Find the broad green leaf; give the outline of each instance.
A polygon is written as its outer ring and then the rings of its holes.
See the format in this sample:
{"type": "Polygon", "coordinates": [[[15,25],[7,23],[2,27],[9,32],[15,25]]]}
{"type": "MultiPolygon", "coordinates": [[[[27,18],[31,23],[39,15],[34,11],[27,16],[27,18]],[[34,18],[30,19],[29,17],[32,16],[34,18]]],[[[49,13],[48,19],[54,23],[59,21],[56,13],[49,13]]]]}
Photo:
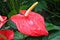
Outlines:
{"type": "Polygon", "coordinates": [[[15,33],[14,40],[18,40],[26,38],[27,36],[17,31],[15,33]]]}
{"type": "Polygon", "coordinates": [[[50,34],[48,38],[48,40],[60,40],[60,31],[55,32],[53,31],[54,32],[50,34]]]}
{"type": "Polygon", "coordinates": [[[17,14],[17,11],[15,10],[10,10],[12,11],[8,14],[8,18],[10,18],[12,15],[17,14]]]}
{"type": "Polygon", "coordinates": [[[46,23],[46,27],[48,31],[53,30],[60,30],[60,26],[56,26],[50,23],[46,23]]]}

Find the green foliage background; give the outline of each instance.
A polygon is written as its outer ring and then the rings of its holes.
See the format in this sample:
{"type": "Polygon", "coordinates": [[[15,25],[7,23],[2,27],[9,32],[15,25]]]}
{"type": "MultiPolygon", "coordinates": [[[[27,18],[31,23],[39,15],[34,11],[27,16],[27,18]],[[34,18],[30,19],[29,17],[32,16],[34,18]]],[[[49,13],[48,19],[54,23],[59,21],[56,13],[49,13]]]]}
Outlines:
{"type": "MultiPolygon", "coordinates": [[[[15,30],[17,30],[15,27],[14,23],[10,21],[9,21],[3,26],[8,26],[7,30],[8,29],[13,29],[15,31],[15,35],[14,40],[60,40],[60,0],[0,0],[0,15],[6,15],[9,19],[12,15],[20,13],[19,12],[19,10],[27,10],[34,2],[38,1],[40,3],[32,10],[36,12],[37,12],[43,16],[44,16],[46,24],[46,27],[49,32],[49,36],[47,37],[28,37],[22,34],[15,30]],[[13,26],[14,26],[14,27],[13,28],[13,26]]],[[[4,29],[5,29],[5,27],[1,28],[4,29]]]]}

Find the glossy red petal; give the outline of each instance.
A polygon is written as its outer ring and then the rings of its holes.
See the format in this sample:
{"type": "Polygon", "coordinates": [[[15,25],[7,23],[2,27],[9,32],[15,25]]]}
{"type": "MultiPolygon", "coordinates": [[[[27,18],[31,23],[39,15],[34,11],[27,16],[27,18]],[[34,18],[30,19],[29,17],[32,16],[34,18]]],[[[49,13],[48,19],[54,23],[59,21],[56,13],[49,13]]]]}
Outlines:
{"type": "MultiPolygon", "coordinates": [[[[14,36],[14,32],[11,30],[0,30],[0,34],[5,35],[3,36],[7,37],[8,40],[12,40],[14,36]]],[[[0,37],[0,40],[2,40],[4,39],[0,37]]]]}
{"type": "Polygon", "coordinates": [[[18,14],[17,14],[11,17],[11,20],[15,23],[17,27],[20,32],[29,36],[47,36],[48,35],[48,31],[46,29],[44,19],[40,14],[34,12],[30,12],[27,18],[26,16],[25,18],[24,13],[27,11],[25,10],[21,10],[21,13],[24,15],[18,14]]]}
{"type": "Polygon", "coordinates": [[[3,20],[2,22],[0,19],[0,29],[7,21],[7,17],[6,16],[2,16],[3,20]]]}

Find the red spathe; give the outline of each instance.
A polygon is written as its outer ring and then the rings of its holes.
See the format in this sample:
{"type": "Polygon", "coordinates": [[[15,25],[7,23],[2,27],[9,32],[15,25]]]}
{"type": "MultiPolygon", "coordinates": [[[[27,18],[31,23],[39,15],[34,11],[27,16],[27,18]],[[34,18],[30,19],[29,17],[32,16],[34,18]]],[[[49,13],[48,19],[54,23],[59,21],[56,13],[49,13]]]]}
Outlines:
{"type": "Polygon", "coordinates": [[[7,17],[6,16],[2,16],[3,20],[2,22],[0,19],[0,29],[7,21],[7,17]]]}
{"type": "Polygon", "coordinates": [[[17,14],[12,16],[11,19],[16,25],[18,30],[22,33],[29,36],[48,36],[48,30],[47,32],[45,25],[46,27],[44,20],[44,19],[40,14],[33,12],[29,12],[29,15],[27,17],[25,16],[24,15],[26,11],[27,10],[21,10],[21,12],[20,10],[21,14],[17,14]]]}
{"type": "MultiPolygon", "coordinates": [[[[8,40],[12,40],[14,37],[14,32],[11,30],[0,30],[0,34],[5,35],[3,36],[7,37],[8,40]]],[[[4,38],[0,37],[0,40],[4,40],[4,38]]]]}

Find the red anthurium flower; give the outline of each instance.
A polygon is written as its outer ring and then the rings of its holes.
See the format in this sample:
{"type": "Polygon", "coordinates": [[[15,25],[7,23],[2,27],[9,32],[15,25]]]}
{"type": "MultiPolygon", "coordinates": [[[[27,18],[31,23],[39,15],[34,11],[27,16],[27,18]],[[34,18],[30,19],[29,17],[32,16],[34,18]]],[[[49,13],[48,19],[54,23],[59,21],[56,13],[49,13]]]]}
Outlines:
{"type": "Polygon", "coordinates": [[[0,30],[0,40],[12,40],[14,36],[14,32],[11,30],[0,30]]]}
{"type": "Polygon", "coordinates": [[[8,18],[5,16],[0,16],[0,28],[8,21],[6,19],[8,18]]]}
{"type": "Polygon", "coordinates": [[[11,19],[16,25],[18,29],[20,32],[29,36],[47,36],[48,34],[48,30],[47,32],[45,25],[46,27],[44,20],[44,19],[40,14],[33,12],[29,12],[29,15],[27,17],[25,16],[24,15],[26,11],[27,10],[21,10],[20,13],[21,11],[22,15],[21,14],[17,14],[12,16],[11,19]]]}

